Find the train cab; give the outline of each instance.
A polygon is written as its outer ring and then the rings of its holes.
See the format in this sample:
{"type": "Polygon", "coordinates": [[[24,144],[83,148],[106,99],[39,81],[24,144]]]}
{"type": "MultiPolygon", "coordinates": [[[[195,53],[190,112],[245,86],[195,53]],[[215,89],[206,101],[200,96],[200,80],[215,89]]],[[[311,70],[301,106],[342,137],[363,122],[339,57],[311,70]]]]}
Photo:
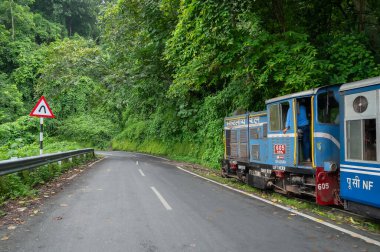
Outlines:
{"type": "Polygon", "coordinates": [[[342,148],[340,154],[341,158],[340,173],[340,196],[344,201],[346,209],[380,219],[380,148],[378,143],[380,139],[380,77],[344,84],[340,89],[342,100],[342,123],[340,127],[342,148]]]}
{"type": "Polygon", "coordinates": [[[336,204],[339,187],[338,183],[339,151],[340,146],[339,139],[340,107],[339,86],[328,86],[279,97],[266,101],[266,111],[250,113],[225,118],[224,128],[225,138],[225,156],[221,174],[228,176],[235,176],[252,186],[263,189],[271,188],[281,193],[288,193],[309,195],[315,197],[318,203],[323,205],[336,204]]]}
{"type": "Polygon", "coordinates": [[[311,98],[314,94],[313,90],[297,93],[268,100],[266,103],[269,116],[268,121],[268,144],[270,148],[270,154],[267,162],[272,165],[274,170],[290,170],[293,168],[298,168],[309,174],[312,166],[310,146],[311,146],[310,130],[311,120],[311,98]],[[300,120],[302,120],[302,125],[299,125],[300,120]],[[303,141],[303,137],[306,141],[303,141]]]}
{"type": "Polygon", "coordinates": [[[301,92],[271,99],[266,102],[268,114],[268,157],[267,164],[271,166],[275,179],[270,182],[276,191],[284,193],[289,193],[310,195],[316,198],[318,204],[325,205],[338,204],[339,198],[338,170],[339,166],[340,134],[339,128],[340,120],[340,106],[339,85],[332,85],[301,92]]]}
{"type": "Polygon", "coordinates": [[[339,86],[328,86],[272,99],[267,101],[267,108],[269,112],[269,127],[268,131],[269,145],[273,147],[272,155],[269,161],[275,168],[284,166],[290,168],[296,168],[300,171],[303,170],[306,174],[318,167],[322,167],[329,171],[337,169],[339,162],[339,152],[340,148],[339,137],[339,105],[340,101],[339,90],[339,86]]]}

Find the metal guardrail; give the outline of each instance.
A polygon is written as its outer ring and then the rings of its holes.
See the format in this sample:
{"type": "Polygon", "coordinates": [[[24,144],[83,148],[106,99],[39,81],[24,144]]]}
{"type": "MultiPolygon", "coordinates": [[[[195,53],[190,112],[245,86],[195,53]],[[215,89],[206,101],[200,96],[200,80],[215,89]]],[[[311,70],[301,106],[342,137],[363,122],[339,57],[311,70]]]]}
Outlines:
{"type": "Polygon", "coordinates": [[[16,159],[14,160],[10,160],[0,161],[0,176],[13,173],[20,171],[31,169],[51,163],[59,161],[73,157],[79,155],[91,153],[95,156],[94,149],[83,149],[81,150],[77,150],[65,152],[50,154],[45,154],[40,156],[36,156],[16,159]]]}

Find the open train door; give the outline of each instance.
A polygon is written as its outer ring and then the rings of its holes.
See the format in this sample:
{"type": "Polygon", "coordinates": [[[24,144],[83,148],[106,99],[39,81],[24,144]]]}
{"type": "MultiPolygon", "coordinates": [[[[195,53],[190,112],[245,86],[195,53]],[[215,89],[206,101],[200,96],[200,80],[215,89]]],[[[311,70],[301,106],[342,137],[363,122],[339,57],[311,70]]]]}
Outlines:
{"type": "Polygon", "coordinates": [[[313,166],[316,170],[316,186],[315,190],[316,194],[316,202],[320,205],[340,205],[339,192],[339,178],[338,171],[340,159],[340,106],[339,85],[333,86],[323,87],[319,89],[312,99],[312,121],[311,125],[312,151],[312,157],[313,166]]]}

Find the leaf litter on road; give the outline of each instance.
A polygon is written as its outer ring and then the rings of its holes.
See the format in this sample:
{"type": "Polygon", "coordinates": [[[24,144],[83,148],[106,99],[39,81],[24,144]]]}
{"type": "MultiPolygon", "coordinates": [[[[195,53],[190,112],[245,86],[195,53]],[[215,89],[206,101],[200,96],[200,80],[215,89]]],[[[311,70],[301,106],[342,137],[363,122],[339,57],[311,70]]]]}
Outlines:
{"type": "Polygon", "coordinates": [[[0,240],[3,241],[5,241],[9,239],[10,238],[6,235],[4,235],[0,240]]]}

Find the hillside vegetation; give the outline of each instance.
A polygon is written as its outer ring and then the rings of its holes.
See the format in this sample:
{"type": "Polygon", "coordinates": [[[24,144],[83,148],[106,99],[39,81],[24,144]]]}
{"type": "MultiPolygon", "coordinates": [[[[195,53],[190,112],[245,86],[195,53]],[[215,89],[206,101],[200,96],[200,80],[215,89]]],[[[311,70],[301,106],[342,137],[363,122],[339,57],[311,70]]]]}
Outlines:
{"type": "Polygon", "coordinates": [[[80,146],[141,151],[194,161],[216,168],[223,154],[222,127],[224,118],[236,111],[263,110],[265,99],[315,87],[357,80],[380,75],[380,19],[380,2],[373,0],[326,1],[238,0],[234,1],[220,0],[126,0],[112,1],[90,0],[3,0],[0,5],[0,159],[38,153],[38,119],[27,116],[40,96],[45,95],[57,118],[46,120],[47,148],[52,144],[51,150],[63,149],[80,146]]]}

